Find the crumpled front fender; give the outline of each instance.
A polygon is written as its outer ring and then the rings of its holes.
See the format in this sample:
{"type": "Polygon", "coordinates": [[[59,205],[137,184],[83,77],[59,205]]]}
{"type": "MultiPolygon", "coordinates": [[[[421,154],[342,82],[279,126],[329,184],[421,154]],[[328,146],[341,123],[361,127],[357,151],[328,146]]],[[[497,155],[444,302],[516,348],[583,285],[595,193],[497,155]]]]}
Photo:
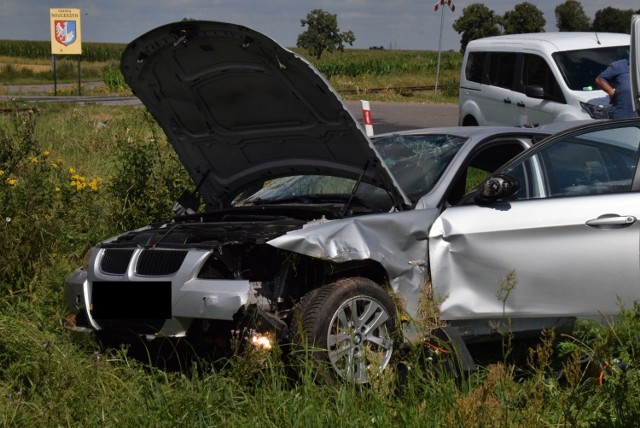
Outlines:
{"type": "Polygon", "coordinates": [[[401,295],[407,303],[405,308],[411,317],[416,314],[420,290],[425,282],[428,271],[428,231],[438,214],[438,209],[426,209],[382,214],[368,215],[332,221],[293,231],[267,242],[268,244],[278,248],[320,259],[339,263],[357,260],[374,260],[381,264],[388,274],[393,290],[401,295]]]}

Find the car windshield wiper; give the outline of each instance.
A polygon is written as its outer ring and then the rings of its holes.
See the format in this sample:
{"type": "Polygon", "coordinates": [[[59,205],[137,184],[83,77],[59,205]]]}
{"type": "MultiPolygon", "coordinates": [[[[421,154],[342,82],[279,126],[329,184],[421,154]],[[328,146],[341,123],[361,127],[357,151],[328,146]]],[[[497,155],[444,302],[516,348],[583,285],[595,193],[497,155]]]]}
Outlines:
{"type": "Polygon", "coordinates": [[[341,213],[341,217],[344,217],[348,211],[359,187],[366,172],[369,166],[369,161],[367,160],[365,164],[364,168],[361,174],[355,184],[350,194],[349,198],[344,206],[342,211],[341,213]]]}

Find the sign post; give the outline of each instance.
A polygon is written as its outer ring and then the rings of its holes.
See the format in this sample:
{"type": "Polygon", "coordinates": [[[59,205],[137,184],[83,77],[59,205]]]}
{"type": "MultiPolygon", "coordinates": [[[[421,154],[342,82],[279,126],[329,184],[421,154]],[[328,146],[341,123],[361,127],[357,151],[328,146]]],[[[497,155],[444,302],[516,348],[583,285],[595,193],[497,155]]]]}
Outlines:
{"type": "MultiPolygon", "coordinates": [[[[57,55],[82,55],[81,36],[81,18],[80,9],[51,9],[50,11],[50,23],[51,43],[52,63],[54,83],[54,94],[57,95],[56,56],[57,55]]],[[[80,56],[78,56],[78,95],[81,95],[80,56]]]]}
{"type": "Polygon", "coordinates": [[[442,37],[444,20],[444,16],[445,4],[450,8],[451,12],[455,12],[455,6],[451,0],[439,0],[435,3],[434,8],[437,13],[440,6],[441,10],[441,18],[439,38],[438,56],[437,65],[437,71],[436,75],[434,95],[438,96],[437,95],[439,77],[442,45],[442,37]]]}

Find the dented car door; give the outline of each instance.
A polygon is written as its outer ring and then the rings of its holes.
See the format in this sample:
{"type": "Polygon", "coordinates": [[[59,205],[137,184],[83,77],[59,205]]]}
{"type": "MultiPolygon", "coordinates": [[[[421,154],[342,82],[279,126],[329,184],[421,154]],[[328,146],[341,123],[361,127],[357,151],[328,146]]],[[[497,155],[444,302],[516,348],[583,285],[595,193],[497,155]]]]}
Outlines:
{"type": "Polygon", "coordinates": [[[441,308],[443,319],[503,318],[518,320],[545,319],[580,316],[593,317],[618,313],[622,304],[630,305],[640,297],[640,200],[636,170],[640,140],[640,120],[603,123],[561,135],[531,150],[502,168],[500,172],[516,179],[521,187],[513,197],[480,204],[472,200],[446,210],[434,224],[429,237],[431,268],[434,291],[443,300],[441,308]],[[511,271],[515,281],[504,283],[511,271]]]}

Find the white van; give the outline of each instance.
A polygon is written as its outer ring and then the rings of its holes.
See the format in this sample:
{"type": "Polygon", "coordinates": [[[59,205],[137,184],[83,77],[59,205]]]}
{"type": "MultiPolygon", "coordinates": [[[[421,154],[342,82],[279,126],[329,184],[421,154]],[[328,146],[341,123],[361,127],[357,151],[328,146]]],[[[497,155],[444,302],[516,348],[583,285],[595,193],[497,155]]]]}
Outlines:
{"type": "Polygon", "coordinates": [[[518,34],[484,38],[471,41],[467,46],[461,71],[459,105],[459,125],[535,125],[559,121],[608,118],[609,102],[607,94],[595,85],[595,78],[613,61],[629,57],[630,36],[626,34],[585,32],[558,32],[518,34]]]}

